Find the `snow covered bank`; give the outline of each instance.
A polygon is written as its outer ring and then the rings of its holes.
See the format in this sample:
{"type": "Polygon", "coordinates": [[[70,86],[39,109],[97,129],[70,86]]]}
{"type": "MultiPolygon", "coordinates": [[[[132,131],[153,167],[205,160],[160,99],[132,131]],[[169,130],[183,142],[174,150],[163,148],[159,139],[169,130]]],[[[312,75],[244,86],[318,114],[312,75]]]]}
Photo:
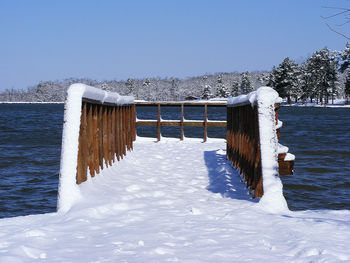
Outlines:
{"type": "Polygon", "coordinates": [[[102,103],[108,103],[117,105],[132,104],[134,98],[122,96],[116,93],[111,93],[83,84],[72,84],[67,91],[67,98],[65,103],[63,132],[62,139],[62,144],[60,168],[60,172],[58,204],[58,210],[62,212],[68,211],[72,204],[80,198],[80,190],[76,183],[76,177],[79,142],[79,137],[80,121],[82,109],[82,98],[87,99],[102,103]]]}
{"type": "Polygon", "coordinates": [[[82,198],[77,201],[67,213],[56,213],[12,218],[0,220],[0,262],[249,262],[338,262],[350,260],[350,212],[345,210],[341,211],[310,211],[273,214],[259,208],[257,201],[251,198],[237,174],[225,157],[225,141],[211,139],[206,143],[190,139],[183,141],[165,139],[158,143],[137,137],[133,151],[101,174],[79,185],[82,198]]]}
{"type": "MultiPolygon", "coordinates": [[[[259,203],[262,208],[271,212],[275,212],[288,211],[287,204],[282,191],[283,186],[278,173],[278,152],[279,146],[276,131],[275,108],[275,104],[282,101],[277,92],[269,87],[262,87],[257,90],[248,94],[228,99],[228,107],[237,107],[250,104],[253,108],[257,106],[259,137],[260,143],[261,169],[263,189],[264,193],[259,203]]],[[[245,138],[249,135],[245,135],[246,132],[252,132],[244,129],[248,129],[246,122],[252,122],[251,129],[255,123],[254,117],[247,120],[243,120],[242,127],[243,131],[238,131],[240,137],[240,141],[234,140],[234,144],[240,144],[241,139],[244,142],[251,140],[245,138]]],[[[245,166],[247,162],[253,162],[247,160],[250,158],[256,159],[256,156],[243,156],[245,166]]],[[[239,151],[242,151],[242,155],[249,150],[239,147],[239,151]]],[[[278,122],[278,127],[282,127],[282,122],[278,122]]],[[[250,144],[246,147],[257,147],[250,144]]],[[[237,126],[240,122],[231,124],[237,126]]],[[[254,115],[254,113],[249,113],[250,115],[254,115]]],[[[252,169],[252,173],[255,175],[255,173],[252,169]]],[[[257,189],[259,184],[254,188],[257,189]]]]}

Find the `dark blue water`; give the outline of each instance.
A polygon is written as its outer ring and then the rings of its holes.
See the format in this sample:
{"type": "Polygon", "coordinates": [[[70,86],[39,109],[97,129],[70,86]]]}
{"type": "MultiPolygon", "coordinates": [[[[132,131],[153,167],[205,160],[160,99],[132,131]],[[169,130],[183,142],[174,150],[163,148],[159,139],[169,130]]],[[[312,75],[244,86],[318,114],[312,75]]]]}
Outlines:
{"type": "Polygon", "coordinates": [[[63,116],[63,105],[52,104],[48,105],[44,104],[0,104],[0,217],[11,217],[15,216],[51,212],[56,211],[56,205],[60,156],[63,116]]]}
{"type": "MultiPolygon", "coordinates": [[[[56,207],[61,140],[63,117],[63,105],[7,104],[0,104],[0,218],[41,213],[54,212],[56,207]]],[[[295,172],[293,176],[282,176],[284,191],[289,207],[293,210],[316,209],[350,209],[350,109],[301,108],[288,107],[279,109],[280,118],[284,123],[281,132],[280,143],[289,146],[291,152],[296,155],[295,172]]],[[[204,119],[203,107],[195,108],[185,108],[185,119],[204,119]]],[[[162,119],[179,119],[181,113],[180,108],[171,107],[162,109],[162,119]]],[[[157,119],[156,109],[142,107],[137,109],[139,118],[157,119]]],[[[208,119],[226,119],[226,111],[224,107],[214,110],[208,108],[208,119]]],[[[203,137],[203,128],[185,128],[185,137],[203,137]]],[[[180,130],[175,128],[162,127],[162,135],[180,137],[180,130]]],[[[225,129],[215,128],[209,128],[208,133],[209,137],[225,137],[225,129]]],[[[138,135],[156,137],[156,127],[143,130],[138,129],[138,135]]]]}
{"type": "Polygon", "coordinates": [[[296,155],[295,170],[294,175],[290,176],[281,176],[284,187],[284,193],[290,209],[294,210],[315,209],[350,209],[350,109],[326,108],[282,107],[279,111],[279,119],[283,121],[280,142],[290,148],[290,152],[296,155]]]}

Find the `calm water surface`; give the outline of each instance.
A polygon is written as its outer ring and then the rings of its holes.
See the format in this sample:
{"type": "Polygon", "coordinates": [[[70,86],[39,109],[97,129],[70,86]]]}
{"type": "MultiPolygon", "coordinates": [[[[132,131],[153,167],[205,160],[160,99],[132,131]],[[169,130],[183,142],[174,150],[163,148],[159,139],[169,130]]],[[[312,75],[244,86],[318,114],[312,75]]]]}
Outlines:
{"type": "MultiPolygon", "coordinates": [[[[56,210],[57,193],[63,117],[63,105],[7,104],[0,104],[0,218],[32,214],[52,212],[56,210]]],[[[283,107],[279,110],[280,118],[284,124],[281,130],[281,137],[280,142],[290,147],[290,152],[296,155],[295,172],[293,176],[282,176],[284,191],[289,207],[293,210],[316,209],[350,209],[350,109],[301,108],[283,107]]],[[[180,119],[180,108],[171,107],[162,109],[162,119],[180,119]]],[[[202,108],[193,107],[185,110],[185,119],[203,119],[204,114],[202,108]]],[[[141,106],[138,110],[138,118],[157,119],[156,110],[141,106]]],[[[226,111],[224,107],[214,110],[208,109],[208,119],[225,119],[226,111]]],[[[203,137],[203,129],[186,127],[185,132],[185,137],[203,137]]],[[[180,137],[180,128],[162,127],[162,135],[180,137]]],[[[149,127],[143,130],[138,129],[138,134],[145,136],[156,136],[156,128],[149,127]]],[[[217,134],[224,139],[226,129],[212,128],[207,130],[209,136],[217,134]]]]}

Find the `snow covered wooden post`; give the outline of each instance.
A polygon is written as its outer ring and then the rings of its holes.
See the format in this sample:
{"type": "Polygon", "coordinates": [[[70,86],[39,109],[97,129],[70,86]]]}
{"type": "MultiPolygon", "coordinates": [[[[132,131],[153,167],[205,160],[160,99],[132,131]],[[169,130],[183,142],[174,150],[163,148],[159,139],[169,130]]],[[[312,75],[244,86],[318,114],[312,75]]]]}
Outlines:
{"type": "Polygon", "coordinates": [[[261,197],[271,190],[279,192],[279,187],[269,187],[270,183],[280,185],[278,174],[291,174],[294,162],[294,156],[288,153],[288,147],[283,146],[278,143],[279,129],[282,125],[282,122],[278,120],[277,115],[280,99],[276,91],[268,87],[261,87],[257,91],[229,99],[227,106],[227,157],[242,174],[250,190],[254,192],[254,198],[261,197]]]}
{"type": "Polygon", "coordinates": [[[75,200],[79,198],[80,194],[79,189],[77,185],[87,180],[89,176],[93,177],[97,174],[105,167],[112,165],[115,160],[119,160],[126,154],[126,150],[131,150],[135,139],[136,119],[136,113],[133,97],[120,96],[116,93],[110,93],[82,84],[72,84],[68,90],[65,106],[63,134],[62,139],[61,164],[60,171],[59,189],[58,211],[67,211],[75,200]]]}

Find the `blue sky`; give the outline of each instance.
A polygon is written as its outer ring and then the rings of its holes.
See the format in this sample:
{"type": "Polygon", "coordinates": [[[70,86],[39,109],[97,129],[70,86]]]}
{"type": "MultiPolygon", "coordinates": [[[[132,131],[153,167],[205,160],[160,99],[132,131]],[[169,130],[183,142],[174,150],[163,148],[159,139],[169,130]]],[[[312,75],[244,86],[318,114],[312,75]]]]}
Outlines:
{"type": "MultiPolygon", "coordinates": [[[[89,0],[61,0],[53,1],[37,0],[33,1],[1,0],[0,7],[0,90],[8,88],[24,89],[41,81],[52,80],[60,80],[71,77],[84,77],[100,80],[152,77],[177,77],[182,78],[210,73],[239,71],[270,70],[273,65],[277,65],[287,56],[299,62],[306,58],[314,52],[326,46],[332,49],[342,50],[347,42],[344,38],[330,31],[320,15],[331,15],[334,11],[321,6],[332,6],[349,7],[349,2],[345,0],[242,0],[238,1],[212,0],[162,0],[127,1],[89,0]]],[[[339,29],[349,34],[349,24],[339,29]]],[[[338,21],[328,20],[333,25],[338,21]]]]}

